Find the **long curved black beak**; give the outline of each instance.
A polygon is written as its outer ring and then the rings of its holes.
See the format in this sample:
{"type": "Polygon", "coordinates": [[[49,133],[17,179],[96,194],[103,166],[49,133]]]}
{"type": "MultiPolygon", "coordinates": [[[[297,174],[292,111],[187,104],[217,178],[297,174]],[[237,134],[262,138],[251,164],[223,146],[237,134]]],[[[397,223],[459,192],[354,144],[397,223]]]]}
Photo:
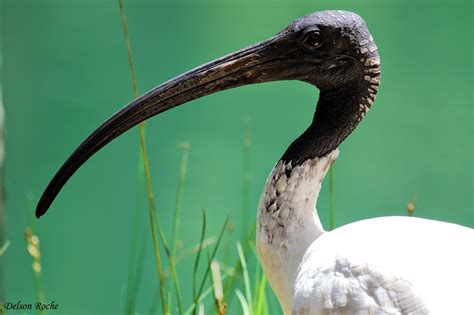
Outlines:
{"type": "Polygon", "coordinates": [[[57,172],[47,187],[40,199],[36,209],[36,217],[40,217],[45,214],[59,192],[68,180],[91,156],[113,140],[134,126],[151,117],[179,105],[212,93],[239,86],[255,83],[286,79],[290,78],[287,71],[282,70],[282,65],[285,61],[281,54],[282,48],[281,36],[277,36],[270,39],[215,60],[183,74],[157,87],[128,104],[106,121],[82,142],[57,172]]]}

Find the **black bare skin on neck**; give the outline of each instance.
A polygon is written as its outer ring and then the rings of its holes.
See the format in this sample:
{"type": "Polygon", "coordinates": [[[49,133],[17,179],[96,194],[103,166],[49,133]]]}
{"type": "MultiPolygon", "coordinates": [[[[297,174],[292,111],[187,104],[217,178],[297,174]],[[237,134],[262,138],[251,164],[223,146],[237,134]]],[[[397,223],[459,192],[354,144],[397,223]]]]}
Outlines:
{"type": "Polygon", "coordinates": [[[312,122],[308,129],[292,143],[286,151],[281,159],[285,162],[291,162],[295,165],[300,164],[309,159],[313,159],[317,157],[322,157],[326,155],[337,148],[346,137],[351,133],[363,116],[359,106],[370,96],[369,88],[362,75],[361,79],[356,79],[341,86],[333,86],[321,89],[320,96],[312,122]]]}
{"type": "MultiPolygon", "coordinates": [[[[295,165],[301,164],[306,160],[324,156],[336,149],[347,136],[355,129],[375,100],[380,78],[380,61],[377,48],[364,22],[358,17],[347,13],[333,11],[328,14],[318,14],[318,29],[322,35],[322,45],[313,50],[313,55],[321,60],[320,64],[302,80],[316,86],[320,91],[320,96],[312,122],[306,131],[292,143],[282,157],[281,161],[295,165]],[[351,23],[340,22],[346,20],[349,15],[351,23]]],[[[302,19],[294,23],[292,28],[306,27],[306,20],[302,19]]]]}

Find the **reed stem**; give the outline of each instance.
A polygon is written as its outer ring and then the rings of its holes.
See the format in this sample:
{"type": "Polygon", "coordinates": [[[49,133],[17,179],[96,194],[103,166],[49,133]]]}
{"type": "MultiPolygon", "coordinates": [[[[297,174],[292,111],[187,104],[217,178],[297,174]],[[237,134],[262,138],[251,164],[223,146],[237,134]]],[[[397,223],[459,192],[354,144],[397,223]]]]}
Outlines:
{"type": "MultiPolygon", "coordinates": [[[[155,228],[155,223],[156,218],[154,202],[152,190],[151,179],[147,154],[145,136],[145,123],[143,122],[139,124],[139,131],[140,147],[143,163],[145,170],[146,187],[148,200],[149,217],[152,237],[155,256],[155,260],[158,278],[160,286],[160,295],[163,313],[166,314],[167,309],[164,291],[164,275],[162,271],[162,264],[159,249],[157,235],[155,228]]],[[[131,77],[133,88],[133,94],[136,99],[138,96],[138,91],[135,73],[135,69],[132,52],[128,29],[127,25],[125,12],[122,0],[118,0],[121,15],[121,19],[127,50],[131,77]]]]}

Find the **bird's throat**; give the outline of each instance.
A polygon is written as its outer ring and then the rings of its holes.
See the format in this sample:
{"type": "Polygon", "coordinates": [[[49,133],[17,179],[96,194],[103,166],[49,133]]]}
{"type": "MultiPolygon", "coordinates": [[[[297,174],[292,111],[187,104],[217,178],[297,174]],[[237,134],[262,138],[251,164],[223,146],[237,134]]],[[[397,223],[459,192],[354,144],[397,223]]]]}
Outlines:
{"type": "Polygon", "coordinates": [[[330,166],[339,154],[337,149],[325,156],[309,159],[298,165],[280,160],[274,168],[267,181],[259,205],[259,212],[257,220],[257,247],[260,259],[267,277],[283,308],[284,314],[291,314],[291,298],[293,294],[293,285],[299,265],[303,256],[310,244],[324,232],[323,228],[315,211],[315,206],[323,180],[330,166]]]}

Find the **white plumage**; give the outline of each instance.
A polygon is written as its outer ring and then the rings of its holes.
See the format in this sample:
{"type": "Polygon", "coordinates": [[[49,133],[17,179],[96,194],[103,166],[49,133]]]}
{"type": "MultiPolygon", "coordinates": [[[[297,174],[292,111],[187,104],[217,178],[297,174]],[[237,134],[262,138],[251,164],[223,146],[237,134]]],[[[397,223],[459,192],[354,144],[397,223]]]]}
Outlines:
{"type": "Polygon", "coordinates": [[[305,315],[334,314],[431,314],[436,315],[459,314],[469,314],[474,293],[472,287],[474,280],[474,259],[471,248],[474,243],[474,234],[472,229],[453,224],[410,217],[386,217],[355,222],[329,232],[324,231],[314,209],[322,181],[330,165],[337,157],[339,151],[335,150],[323,158],[309,160],[294,168],[279,162],[270,175],[261,198],[258,217],[257,246],[261,261],[269,281],[279,300],[285,314],[305,315]]]}
{"type": "Polygon", "coordinates": [[[384,217],[356,222],[323,234],[313,242],[303,259],[295,282],[293,308],[293,314],[469,314],[473,297],[474,261],[471,247],[474,242],[473,230],[458,225],[424,219],[405,217],[384,217]]]}

